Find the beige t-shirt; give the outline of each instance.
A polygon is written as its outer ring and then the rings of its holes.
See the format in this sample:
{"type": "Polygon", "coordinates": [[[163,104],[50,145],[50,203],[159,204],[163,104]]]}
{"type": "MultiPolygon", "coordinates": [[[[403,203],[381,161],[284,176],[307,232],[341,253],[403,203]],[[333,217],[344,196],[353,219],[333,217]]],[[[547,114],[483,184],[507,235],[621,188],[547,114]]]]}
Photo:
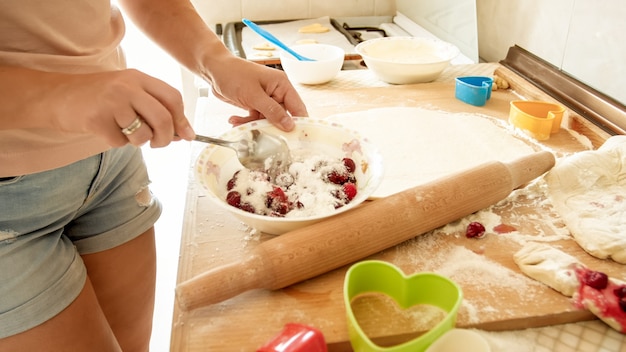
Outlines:
{"type": "MultiPolygon", "coordinates": [[[[111,5],[109,0],[1,0],[0,5],[0,64],[18,66],[50,72],[85,73],[123,69],[125,66],[124,56],[119,46],[125,31],[124,23],[119,10],[111,5]]],[[[99,153],[110,148],[103,140],[93,135],[63,133],[43,128],[38,129],[0,130],[0,178],[32,173],[57,168],[99,153]]]]}

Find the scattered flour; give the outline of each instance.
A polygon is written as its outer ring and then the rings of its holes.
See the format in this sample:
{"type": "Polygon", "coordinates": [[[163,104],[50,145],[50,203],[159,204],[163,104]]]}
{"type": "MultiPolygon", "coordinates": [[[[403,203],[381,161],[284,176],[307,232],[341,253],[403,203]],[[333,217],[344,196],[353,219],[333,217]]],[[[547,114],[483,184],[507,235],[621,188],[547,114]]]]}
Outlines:
{"type": "Polygon", "coordinates": [[[404,309],[400,307],[394,299],[386,295],[377,293],[366,293],[355,297],[351,303],[351,308],[359,325],[368,336],[381,336],[395,334],[407,334],[415,332],[422,332],[433,328],[446,317],[446,312],[438,307],[430,305],[417,305],[404,309]]]}
{"type": "Polygon", "coordinates": [[[484,225],[487,235],[497,233],[496,226],[504,224],[511,225],[515,230],[506,234],[508,239],[522,245],[529,241],[544,242],[552,242],[571,239],[569,231],[554,209],[546,195],[547,187],[545,180],[541,177],[534,180],[525,187],[515,190],[505,199],[500,202],[457,221],[450,223],[434,232],[452,235],[463,236],[469,222],[478,222],[484,225]]]}

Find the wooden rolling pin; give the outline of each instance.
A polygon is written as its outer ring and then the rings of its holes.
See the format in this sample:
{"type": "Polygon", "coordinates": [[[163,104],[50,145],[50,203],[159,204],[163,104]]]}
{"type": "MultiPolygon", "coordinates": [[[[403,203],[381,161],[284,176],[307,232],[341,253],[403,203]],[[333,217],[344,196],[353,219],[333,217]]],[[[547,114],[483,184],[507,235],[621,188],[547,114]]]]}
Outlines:
{"type": "Polygon", "coordinates": [[[505,199],[512,191],[541,175],[553,167],[555,160],[550,152],[538,152],[509,163],[489,162],[471,169],[373,201],[324,221],[273,238],[258,245],[245,259],[208,271],[181,283],[176,289],[177,301],[184,311],[223,301],[248,290],[262,288],[274,290],[314,277],[351,263],[457,220],[505,199]]]}

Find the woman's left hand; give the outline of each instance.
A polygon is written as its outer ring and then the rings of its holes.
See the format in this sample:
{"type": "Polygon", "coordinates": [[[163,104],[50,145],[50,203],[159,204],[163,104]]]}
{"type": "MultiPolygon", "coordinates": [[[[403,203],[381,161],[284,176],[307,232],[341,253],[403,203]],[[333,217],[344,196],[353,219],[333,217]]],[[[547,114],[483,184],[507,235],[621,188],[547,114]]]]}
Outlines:
{"type": "Polygon", "coordinates": [[[291,116],[309,116],[305,105],[284,72],[279,70],[275,69],[232,56],[226,59],[229,62],[222,62],[220,67],[215,70],[210,77],[214,94],[222,100],[249,111],[249,116],[232,116],[228,121],[235,126],[251,121],[265,118],[282,130],[289,131],[295,127],[291,116]]]}

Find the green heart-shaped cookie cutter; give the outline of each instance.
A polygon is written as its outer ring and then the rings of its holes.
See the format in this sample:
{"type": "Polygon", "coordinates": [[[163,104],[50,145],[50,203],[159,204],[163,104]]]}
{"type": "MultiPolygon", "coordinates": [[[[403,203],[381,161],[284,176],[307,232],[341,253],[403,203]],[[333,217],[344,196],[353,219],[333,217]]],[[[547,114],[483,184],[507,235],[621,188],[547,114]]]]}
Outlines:
{"type": "Polygon", "coordinates": [[[395,266],[384,261],[370,260],[356,263],[348,270],[344,282],[344,302],[346,307],[348,327],[351,344],[355,352],[420,352],[425,350],[438,338],[446,332],[453,328],[456,322],[457,313],[462,301],[462,290],[458,285],[449,279],[436,273],[422,272],[408,276],[395,266]],[[419,337],[395,346],[383,347],[376,345],[364,332],[359,325],[352,310],[351,303],[354,298],[362,293],[380,293],[385,294],[392,298],[404,309],[420,304],[425,304],[438,307],[447,312],[447,316],[433,328],[419,337]]]}

